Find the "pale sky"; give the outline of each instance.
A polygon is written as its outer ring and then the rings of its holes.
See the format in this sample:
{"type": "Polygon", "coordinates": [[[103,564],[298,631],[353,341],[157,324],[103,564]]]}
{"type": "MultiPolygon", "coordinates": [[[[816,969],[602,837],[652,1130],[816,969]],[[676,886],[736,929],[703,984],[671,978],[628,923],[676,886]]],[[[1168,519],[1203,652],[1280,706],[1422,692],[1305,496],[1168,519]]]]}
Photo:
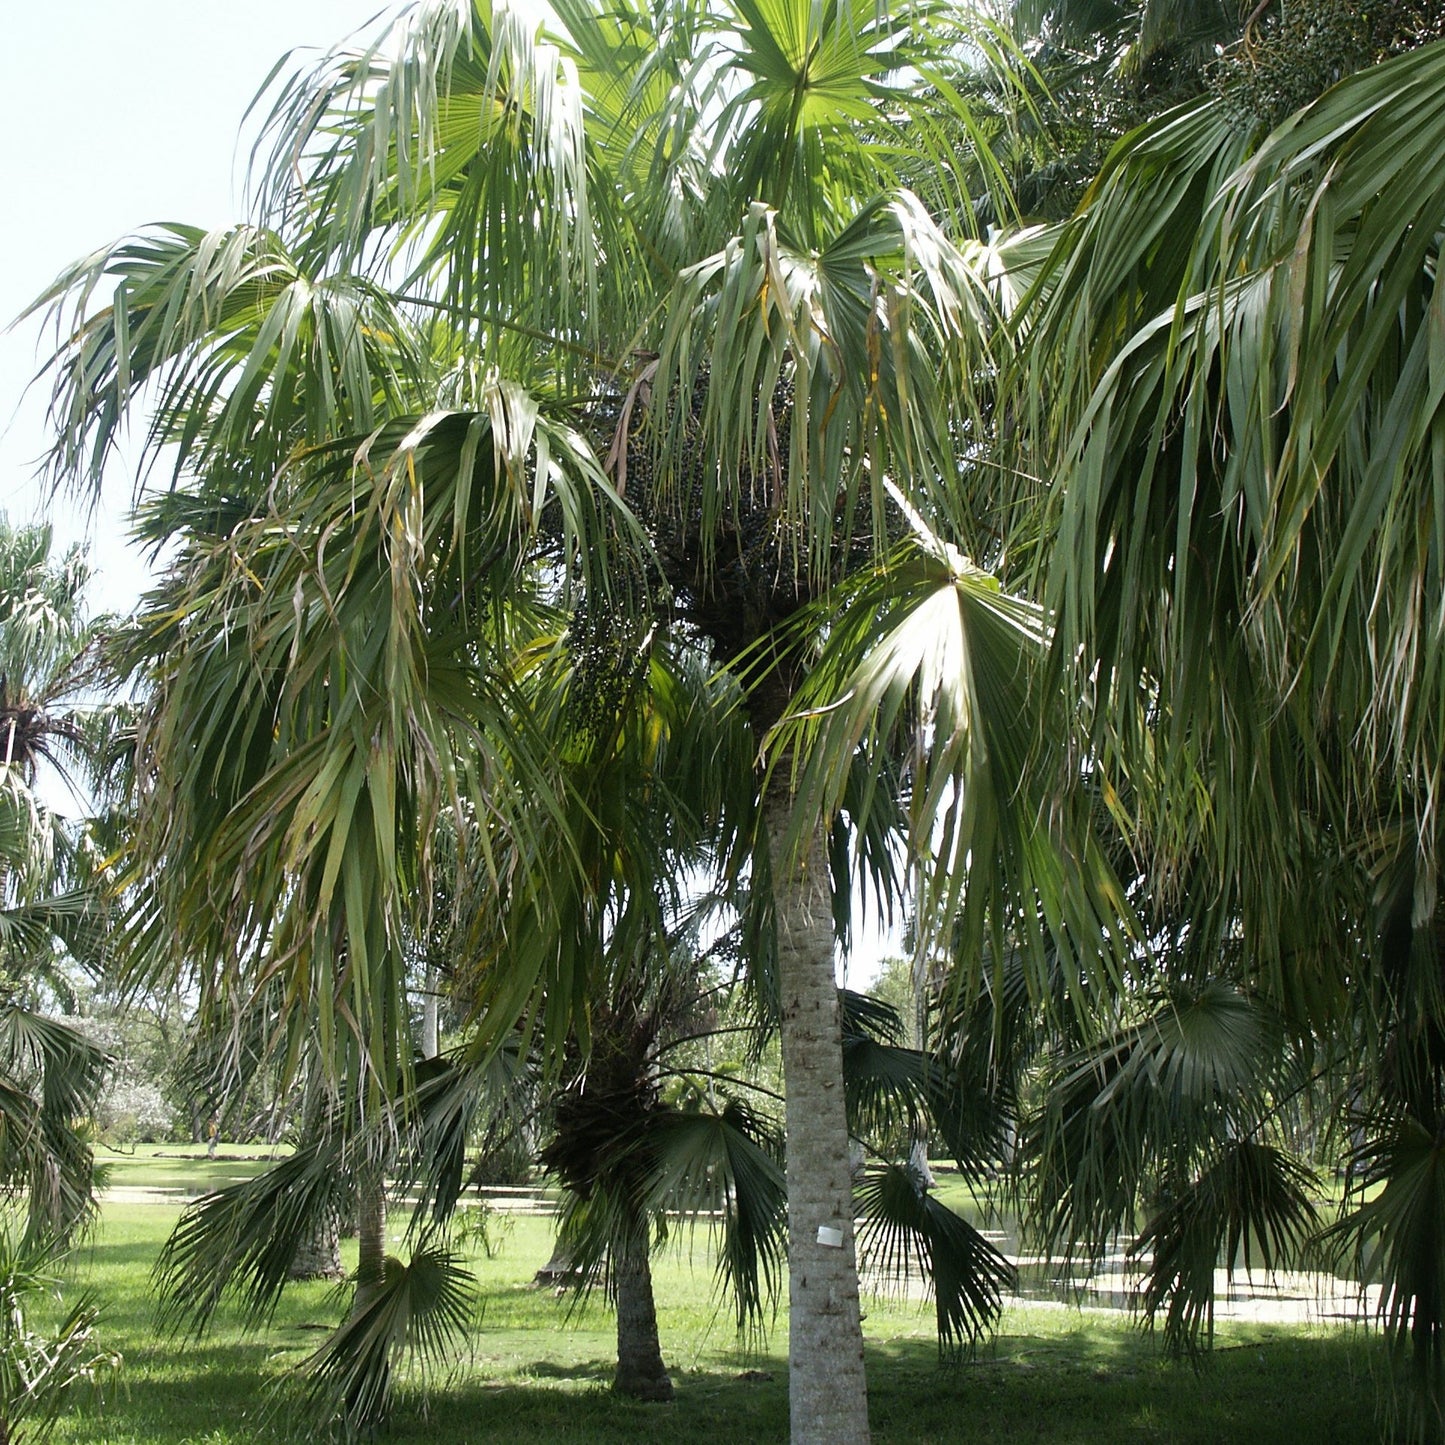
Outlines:
{"type": "MultiPolygon", "coordinates": [[[[0,258],[0,505],[14,521],[29,521],[44,508],[33,465],[45,446],[45,391],[36,387],[21,399],[37,365],[38,322],[8,330],[19,313],[68,263],[149,223],[174,220],[215,228],[240,219],[246,152],[236,141],[246,108],[274,64],[288,49],[329,47],[369,22],[382,0],[245,0],[237,5],[208,0],[16,0],[5,8],[5,43],[0,48],[0,133],[7,137],[0,258]]],[[[102,513],[90,525],[75,502],[57,499],[53,519],[62,541],[91,538],[91,561],[99,572],[91,600],[95,609],[124,610],[136,599],[145,575],[141,562],[120,543],[132,478],[116,467],[102,513]]]]}

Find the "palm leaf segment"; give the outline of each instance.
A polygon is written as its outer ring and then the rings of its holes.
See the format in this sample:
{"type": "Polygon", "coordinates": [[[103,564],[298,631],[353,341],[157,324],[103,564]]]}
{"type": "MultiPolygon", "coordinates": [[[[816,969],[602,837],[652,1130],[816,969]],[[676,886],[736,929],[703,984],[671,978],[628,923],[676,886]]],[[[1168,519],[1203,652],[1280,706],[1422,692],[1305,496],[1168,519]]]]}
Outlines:
{"type": "MultiPolygon", "coordinates": [[[[1230,125],[1220,104],[1201,103],[1144,128],[1120,146],[1064,238],[1028,306],[1030,382],[1056,424],[1035,434],[1043,455],[1071,478],[1049,494],[1059,655],[1079,662],[1076,677],[1094,709],[1099,754],[1148,761],[1132,773],[1146,838],[1166,877],[1195,879],[1179,900],[1204,899],[1242,938],[1258,988],[1296,1027],[1346,1047],[1358,1020],[1360,926],[1392,879],[1409,874],[1410,954],[1433,956],[1439,873],[1440,639],[1420,603],[1439,594],[1445,539],[1439,524],[1445,420],[1439,345],[1445,190],[1423,159],[1445,142],[1445,47],[1436,42],[1349,77],[1259,142],[1230,125]],[[1330,880],[1329,896],[1302,908],[1302,880],[1330,880]]],[[[1367,935],[1380,1025],[1403,1041],[1432,1035],[1439,1009],[1393,966],[1393,930],[1370,921],[1367,935]]],[[[1406,1284],[1392,1308],[1427,1340],[1437,1313],[1427,1276],[1418,1295],[1406,1284]]],[[[1392,1158],[1394,1080],[1380,1076],[1379,1157],[1392,1158]]],[[[1407,1092],[1414,1110],[1432,1097],[1437,1063],[1426,1049],[1407,1092]]],[[[1392,1249],[1412,1236],[1398,1229],[1378,1260],[1407,1280],[1414,1266],[1392,1249]]],[[[1377,1240],[1368,1213],[1354,1212],[1351,1227],[1377,1240]]],[[[1433,1104],[1415,1122],[1433,1135],[1433,1104]]]]}
{"type": "Polygon", "coordinates": [[[1076,357],[1067,371],[1031,377],[1040,394],[1063,398],[1061,450],[1075,481],[1058,493],[1060,644],[1106,664],[1097,692],[1116,724],[1129,712],[1140,677],[1155,690],[1177,757],[1202,755],[1219,787],[1215,826],[1226,849],[1256,827],[1250,808],[1299,791],[1282,769],[1266,789],[1229,774],[1222,761],[1239,736],[1270,757],[1265,707],[1308,748],[1359,761],[1343,778],[1367,808],[1382,778],[1416,796],[1425,837],[1439,756],[1439,658],[1411,600],[1440,573],[1442,542],[1430,518],[1439,484],[1442,400],[1432,318],[1439,312],[1438,250],[1445,191],[1418,182],[1423,158],[1445,135],[1445,49],[1436,43],[1355,76],[1275,131],[1253,154],[1215,106],[1200,106],[1143,131],[1114,156],[1039,289],[1032,357],[1076,357]],[[1213,697],[1228,700],[1222,720],[1208,715],[1213,697]],[[1122,215],[1150,217],[1146,225],[1117,226],[1122,215]]]}
{"type": "Polygon", "coordinates": [[[934,1296],[940,1353],[958,1355],[976,1345],[998,1322],[1005,1293],[1016,1285],[1016,1268],[975,1226],[938,1200],[911,1161],[896,1158],[899,1142],[925,1137],[930,1128],[943,1137],[966,1170],[992,1141],[988,1127],[975,1136],[961,1122],[957,1108],[957,1081],[935,1056],[901,1045],[901,1023],[892,1008],[866,996],[844,993],[844,1077],[851,1133],[876,1157],[855,1178],[854,1203],[861,1220],[858,1237],[860,1260],[874,1286],[885,1291],[903,1286],[918,1277],[934,1296]]]}
{"type": "Polygon", "coordinates": [[[265,490],[297,444],[368,432],[386,410],[406,410],[407,382],[425,374],[429,360],[425,340],[384,289],[355,272],[308,270],[275,232],[250,225],[213,233],[175,224],[120,243],[65,270],[31,308],[50,307],[63,342],[52,359],[51,419],[57,441],[49,461],[56,477],[95,488],[144,386],[152,420],[143,450],[138,477],[169,447],[175,479],[223,472],[231,489],[265,490]],[[93,305],[109,289],[108,304],[93,305]]]}

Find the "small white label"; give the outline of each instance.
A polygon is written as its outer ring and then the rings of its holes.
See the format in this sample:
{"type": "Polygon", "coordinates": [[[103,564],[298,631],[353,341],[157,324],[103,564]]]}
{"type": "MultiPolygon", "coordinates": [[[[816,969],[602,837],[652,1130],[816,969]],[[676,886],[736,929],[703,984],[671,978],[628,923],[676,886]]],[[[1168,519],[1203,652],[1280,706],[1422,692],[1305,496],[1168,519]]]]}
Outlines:
{"type": "Polygon", "coordinates": [[[819,1225],[817,1233],[817,1242],[821,1245],[834,1248],[842,1248],[844,1240],[843,1231],[839,1228],[826,1225],[819,1225]]]}

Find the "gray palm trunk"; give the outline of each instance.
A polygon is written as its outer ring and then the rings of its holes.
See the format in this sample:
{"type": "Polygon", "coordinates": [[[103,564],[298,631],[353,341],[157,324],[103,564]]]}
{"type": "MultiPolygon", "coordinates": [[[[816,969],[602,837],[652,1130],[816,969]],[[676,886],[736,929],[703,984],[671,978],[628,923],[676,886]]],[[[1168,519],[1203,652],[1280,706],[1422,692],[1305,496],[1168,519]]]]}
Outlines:
{"type": "Polygon", "coordinates": [[[842,1080],[841,1009],[834,968],[833,923],[824,849],[818,836],[802,856],[789,862],[783,851],[790,802],[785,794],[767,800],[767,822],[773,855],[781,1039],[786,1095],[786,1170],[789,1240],[789,1368],[792,1445],[866,1445],[869,1431],[853,1220],[849,1143],[842,1080]]]}
{"type": "MultiPolygon", "coordinates": [[[[340,1220],[335,1208],[328,1205],[300,1241],[287,1273],[289,1279],[300,1281],[320,1279],[341,1279],[345,1273],[340,1254],[340,1220]]],[[[316,1143],[324,1126],[326,1110],[326,1093],[314,1069],[308,1073],[302,1113],[301,1143],[308,1146],[316,1143]]]]}
{"type": "MultiPolygon", "coordinates": [[[[909,1040],[911,1047],[925,1054],[928,1048],[928,955],[924,939],[924,930],[915,923],[915,930],[918,936],[910,972],[913,1006],[909,1040]]],[[[911,1122],[909,1164],[925,1187],[931,1189],[937,1184],[929,1163],[929,1135],[927,1121],[920,1115],[911,1122]]],[[[917,882],[917,897],[924,897],[924,880],[920,872],[917,882]]]]}
{"type": "Polygon", "coordinates": [[[613,1262],[617,1325],[617,1363],[613,1388],[617,1393],[642,1400],[667,1401],[673,1398],[673,1386],[661,1355],[655,1304],[645,1230],[639,1247],[619,1251],[613,1262]]]}
{"type": "Polygon", "coordinates": [[[423,1009],[421,1051],[424,1058],[429,1059],[437,1058],[439,1051],[439,1000],[438,989],[440,985],[439,972],[435,965],[430,965],[427,970],[423,995],[423,1009]]]}
{"type": "Polygon", "coordinates": [[[301,1240],[288,1270],[288,1279],[300,1281],[321,1279],[336,1280],[344,1275],[339,1242],[339,1220],[334,1210],[328,1208],[315,1223],[306,1237],[301,1240]]]}
{"type": "Polygon", "coordinates": [[[386,1213],[384,1180],[381,1168],[368,1164],[358,1170],[357,1193],[358,1267],[353,1312],[358,1314],[368,1306],[383,1282],[385,1261],[385,1225],[386,1213]]]}
{"type": "Polygon", "coordinates": [[[571,1251],[559,1232],[554,1241],[553,1249],[548,1261],[533,1276],[532,1285],[538,1288],[564,1288],[572,1281],[576,1272],[571,1251]]]}

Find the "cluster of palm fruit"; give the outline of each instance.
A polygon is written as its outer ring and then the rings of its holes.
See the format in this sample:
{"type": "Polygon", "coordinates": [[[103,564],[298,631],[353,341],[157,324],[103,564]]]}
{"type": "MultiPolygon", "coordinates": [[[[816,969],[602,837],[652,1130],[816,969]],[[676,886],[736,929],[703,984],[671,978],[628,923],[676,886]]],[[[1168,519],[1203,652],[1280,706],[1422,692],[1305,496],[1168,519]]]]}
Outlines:
{"type": "MultiPolygon", "coordinates": [[[[629,407],[616,398],[596,409],[590,423],[628,503],[648,531],[654,550],[652,590],[674,617],[692,626],[712,644],[717,662],[731,664],[762,638],[779,638],[781,629],[815,594],[819,578],[810,566],[807,524],[787,509],[793,416],[792,382],[784,378],[774,392],[762,453],[720,459],[708,424],[709,373],[702,371],[692,386],[687,416],[678,418],[663,408],[629,407]]],[[[834,580],[865,560],[873,545],[871,531],[855,536],[840,531],[833,544],[830,568],[834,580]]]]}
{"type": "Polygon", "coordinates": [[[588,594],[580,597],[570,616],[564,641],[568,663],[568,681],[563,707],[564,733],[585,748],[611,745],[637,689],[645,684],[649,658],[645,644],[645,625],[636,609],[611,605],[608,599],[588,594]]]}
{"type": "Polygon", "coordinates": [[[793,614],[811,596],[797,528],[785,518],[780,501],[786,485],[792,414],[790,385],[780,384],[773,399],[773,423],[765,460],[741,456],[728,476],[710,441],[706,418],[709,378],[704,371],[692,387],[688,414],[680,418],[622,406],[603,408],[594,420],[608,429],[610,454],[616,459],[615,474],[629,504],[648,531],[654,548],[657,592],[670,599],[672,613],[690,623],[714,644],[719,661],[728,662],[793,614]]]}

